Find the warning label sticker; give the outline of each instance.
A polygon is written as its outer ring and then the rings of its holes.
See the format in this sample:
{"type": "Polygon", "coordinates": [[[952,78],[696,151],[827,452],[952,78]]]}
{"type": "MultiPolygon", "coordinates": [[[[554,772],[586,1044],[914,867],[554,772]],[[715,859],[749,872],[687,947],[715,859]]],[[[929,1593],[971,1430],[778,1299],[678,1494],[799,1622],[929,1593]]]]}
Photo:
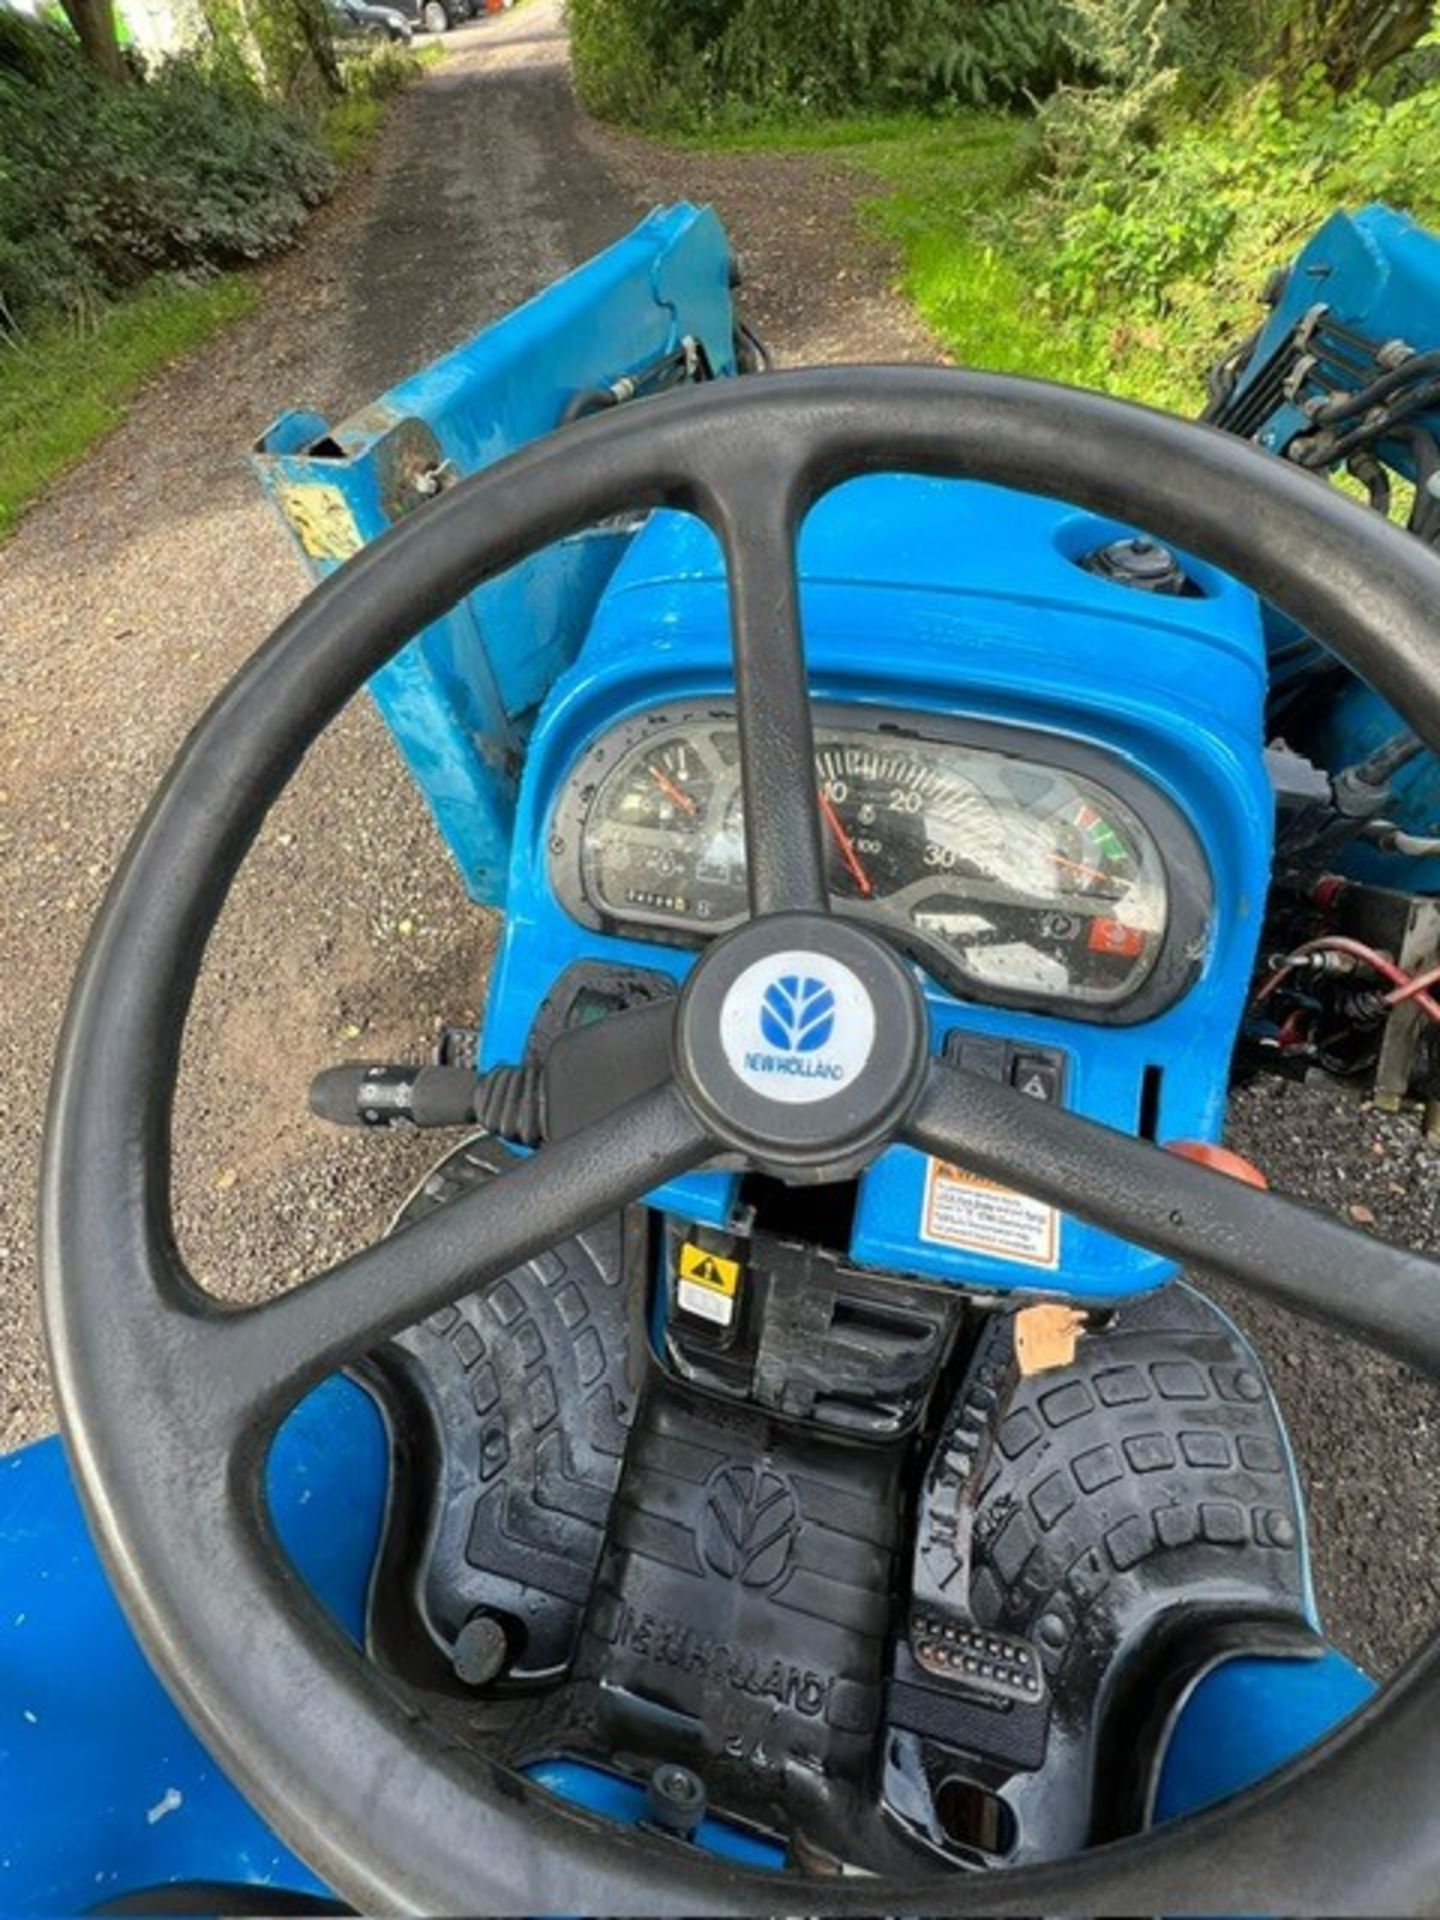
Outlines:
{"type": "Polygon", "coordinates": [[[735,1314],[741,1271],[739,1262],[703,1248],[691,1242],[684,1242],[679,1251],[676,1293],[676,1304],[684,1311],[723,1326],[730,1325],[735,1314]]]}
{"type": "Polygon", "coordinates": [[[1059,1263],[1059,1215],[1056,1208],[933,1157],[928,1161],[920,1233],[925,1241],[1053,1270],[1059,1263]]]}
{"type": "Polygon", "coordinates": [[[678,1266],[681,1277],[731,1297],[737,1292],[741,1269],[738,1261],[707,1250],[691,1242],[684,1242],[680,1249],[678,1266]]]}
{"type": "Polygon", "coordinates": [[[692,1281],[681,1278],[677,1281],[676,1298],[677,1304],[682,1311],[722,1326],[730,1326],[735,1310],[735,1299],[715,1292],[692,1281]]]}

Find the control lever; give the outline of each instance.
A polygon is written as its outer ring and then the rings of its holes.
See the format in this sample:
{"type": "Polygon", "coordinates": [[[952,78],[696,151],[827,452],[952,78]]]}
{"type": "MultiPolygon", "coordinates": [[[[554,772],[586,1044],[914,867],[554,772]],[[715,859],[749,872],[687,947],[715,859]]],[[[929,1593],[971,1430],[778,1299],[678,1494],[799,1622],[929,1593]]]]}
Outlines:
{"type": "Polygon", "coordinates": [[[473,1069],[463,1067],[352,1063],[329,1068],[315,1077],[309,1091],[309,1108],[317,1117],[339,1125],[372,1128],[402,1126],[443,1127],[477,1125],[476,1102],[481,1085],[473,1069]]]}
{"type": "Polygon", "coordinates": [[[478,1072],[467,1066],[351,1063],[326,1069],[310,1084],[310,1110],[321,1119],[351,1127],[479,1128],[524,1146],[565,1137],[664,1083],[670,1072],[670,1036],[675,1010],[674,999],[663,999],[565,1030],[555,1037],[542,1060],[478,1072]]]}

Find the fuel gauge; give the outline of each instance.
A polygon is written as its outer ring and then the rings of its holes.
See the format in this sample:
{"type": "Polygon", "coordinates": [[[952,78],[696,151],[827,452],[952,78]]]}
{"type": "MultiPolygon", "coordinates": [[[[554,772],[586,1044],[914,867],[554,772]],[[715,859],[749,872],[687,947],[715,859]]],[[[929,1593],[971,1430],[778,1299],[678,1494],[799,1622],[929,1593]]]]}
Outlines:
{"type": "Polygon", "coordinates": [[[706,818],[713,789],[713,775],[701,758],[694,741],[682,736],[652,742],[648,751],[637,753],[627,768],[624,780],[610,796],[607,817],[618,825],[647,827],[685,834],[699,831],[706,818]]]}

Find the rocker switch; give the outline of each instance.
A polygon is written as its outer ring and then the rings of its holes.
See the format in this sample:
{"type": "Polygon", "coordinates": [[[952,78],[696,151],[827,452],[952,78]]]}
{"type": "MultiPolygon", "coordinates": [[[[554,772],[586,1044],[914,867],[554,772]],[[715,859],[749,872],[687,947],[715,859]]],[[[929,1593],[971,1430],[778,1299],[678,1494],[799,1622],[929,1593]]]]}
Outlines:
{"type": "Polygon", "coordinates": [[[942,1056],[967,1071],[988,1079],[1002,1081],[1006,1078],[1007,1044],[1003,1039],[964,1032],[954,1028],[946,1037],[942,1056]]]}
{"type": "Polygon", "coordinates": [[[996,1036],[977,1034],[956,1028],[946,1035],[942,1051],[944,1058],[969,1072],[988,1079],[1003,1082],[1028,1096],[1052,1104],[1061,1104],[1064,1092],[1066,1058],[1062,1050],[1016,1044],[996,1036]]]}
{"type": "Polygon", "coordinates": [[[1011,1056],[1008,1076],[1011,1085],[1023,1094],[1050,1104],[1058,1104],[1061,1098],[1063,1078],[1063,1060],[1054,1052],[1014,1050],[1011,1056]]]}

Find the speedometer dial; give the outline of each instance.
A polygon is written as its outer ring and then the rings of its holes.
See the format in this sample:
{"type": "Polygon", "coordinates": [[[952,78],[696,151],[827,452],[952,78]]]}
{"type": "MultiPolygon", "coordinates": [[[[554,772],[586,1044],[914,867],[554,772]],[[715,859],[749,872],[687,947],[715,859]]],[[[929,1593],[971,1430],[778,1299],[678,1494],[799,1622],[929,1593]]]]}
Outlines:
{"type": "MultiPolygon", "coordinates": [[[[922,738],[896,727],[862,729],[836,722],[818,725],[815,770],[830,890],[837,909],[886,924],[939,975],[988,997],[1107,1008],[1136,997],[1154,970],[1169,936],[1171,903],[1165,862],[1135,803],[1140,783],[1117,772],[1129,799],[1094,775],[1108,765],[1099,754],[1058,742],[1052,762],[1035,736],[1024,736],[1025,752],[991,742],[1014,737],[986,728],[980,740],[922,738]]],[[[727,713],[693,711],[652,716],[597,745],[589,768],[579,768],[560,807],[578,849],[578,875],[564,833],[557,835],[556,882],[582,918],[682,939],[708,936],[738,922],[746,909],[744,819],[735,725],[727,713]]],[[[1154,803],[1194,845],[1178,815],[1156,794],[1154,803]]]]}
{"type": "Polygon", "coordinates": [[[970,780],[935,762],[916,747],[875,743],[862,739],[836,739],[817,748],[817,783],[827,842],[831,891],[839,899],[872,900],[899,891],[927,870],[956,870],[982,862],[1001,832],[993,806],[970,780]]]}

